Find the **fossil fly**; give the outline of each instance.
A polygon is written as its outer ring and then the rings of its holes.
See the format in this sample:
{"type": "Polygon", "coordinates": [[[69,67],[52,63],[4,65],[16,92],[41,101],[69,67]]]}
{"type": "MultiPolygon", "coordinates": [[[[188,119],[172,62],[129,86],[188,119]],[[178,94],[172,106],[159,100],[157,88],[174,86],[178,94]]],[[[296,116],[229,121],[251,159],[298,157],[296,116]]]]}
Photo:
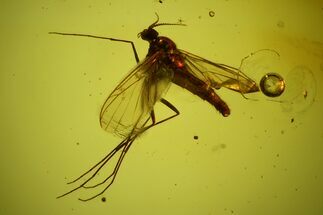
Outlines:
{"type": "Polygon", "coordinates": [[[83,174],[67,184],[75,183],[84,177],[84,180],[75,188],[57,197],[60,198],[81,189],[96,188],[101,189],[98,193],[88,198],[78,198],[82,201],[87,201],[96,198],[105,192],[113,183],[124,158],[135,139],[147,130],[179,115],[180,113],[175,106],[165,99],[163,97],[172,83],[176,84],[209,103],[225,117],[229,116],[230,110],[227,104],[219,97],[215,91],[223,87],[244,94],[260,91],[258,85],[250,78],[238,69],[227,65],[213,62],[183,50],[177,48],[175,43],[169,38],[161,35],[154,29],[159,26],[176,25],[185,25],[181,23],[159,23],[159,18],[157,14],[157,20],[137,35],[149,43],[149,48],[148,53],[144,59],[140,61],[133,42],[128,40],[97,36],[85,34],[81,34],[54,32],[48,32],[52,34],[78,36],[95,38],[127,43],[129,43],[132,47],[137,64],[130,72],[116,87],[108,97],[102,107],[100,114],[100,124],[103,129],[116,135],[124,139],[109,153],[104,158],[83,174]],[[115,165],[111,173],[105,178],[97,183],[91,183],[102,169],[118,152],[120,152],[115,165]],[[175,113],[164,119],[157,120],[154,110],[154,105],[159,101],[175,113]]]}

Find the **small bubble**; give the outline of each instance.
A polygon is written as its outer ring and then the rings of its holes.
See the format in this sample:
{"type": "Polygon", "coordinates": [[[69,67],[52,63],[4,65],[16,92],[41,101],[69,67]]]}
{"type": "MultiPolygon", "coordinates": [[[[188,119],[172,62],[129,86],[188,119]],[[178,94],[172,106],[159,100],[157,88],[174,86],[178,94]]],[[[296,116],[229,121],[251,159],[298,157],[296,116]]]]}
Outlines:
{"type": "Polygon", "coordinates": [[[281,130],[281,131],[282,136],[285,132],[284,130],[281,130]]]}
{"type": "Polygon", "coordinates": [[[215,16],[215,12],[213,11],[209,11],[209,15],[210,17],[214,17],[215,16]]]}
{"type": "Polygon", "coordinates": [[[102,80],[101,76],[100,78],[99,76],[98,80],[102,80]]]}
{"type": "Polygon", "coordinates": [[[276,157],[279,157],[281,155],[277,154],[276,153],[276,157]]]}
{"type": "Polygon", "coordinates": [[[88,74],[84,72],[83,75],[86,76],[88,74]]]}
{"type": "Polygon", "coordinates": [[[201,19],[202,18],[201,14],[199,17],[198,15],[198,19],[201,19]]]}
{"type": "Polygon", "coordinates": [[[260,86],[261,90],[266,96],[271,97],[277,97],[281,95],[284,92],[285,88],[285,82],[284,80],[279,74],[275,73],[269,73],[265,75],[264,75],[260,82],[260,86]]]}

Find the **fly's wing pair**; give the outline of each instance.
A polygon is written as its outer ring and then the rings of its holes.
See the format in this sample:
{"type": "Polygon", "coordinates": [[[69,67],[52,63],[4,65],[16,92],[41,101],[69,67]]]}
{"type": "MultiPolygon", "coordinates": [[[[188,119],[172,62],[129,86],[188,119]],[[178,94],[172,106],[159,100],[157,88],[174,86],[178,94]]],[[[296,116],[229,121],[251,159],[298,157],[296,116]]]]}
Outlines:
{"type": "Polygon", "coordinates": [[[224,87],[231,90],[239,92],[243,94],[255,92],[259,91],[259,88],[255,82],[241,71],[239,69],[223,64],[215,63],[190,53],[183,50],[179,50],[182,56],[185,60],[185,63],[188,69],[188,71],[201,80],[210,85],[210,87],[217,89],[224,87]]]}
{"type": "MultiPolygon", "coordinates": [[[[100,117],[101,127],[105,130],[124,138],[129,137],[129,135],[140,133],[150,118],[150,115],[156,102],[160,100],[170,86],[175,71],[171,70],[163,61],[163,51],[158,51],[151,56],[143,60],[132,70],[112,92],[105,102],[101,110],[100,117]]],[[[224,87],[244,94],[259,91],[257,84],[237,68],[232,67],[222,64],[215,63],[185,51],[179,50],[180,54],[185,61],[186,70],[199,79],[210,85],[210,87],[217,89],[224,87]]]]}
{"type": "Polygon", "coordinates": [[[156,102],[160,100],[169,87],[173,76],[173,71],[167,69],[166,65],[158,60],[162,54],[162,52],[156,52],[151,56],[146,58],[137,65],[118,85],[109,96],[106,100],[101,110],[100,117],[100,124],[103,129],[120,137],[126,138],[130,135],[137,134],[141,132],[143,128],[150,118],[150,115],[156,102]]]}

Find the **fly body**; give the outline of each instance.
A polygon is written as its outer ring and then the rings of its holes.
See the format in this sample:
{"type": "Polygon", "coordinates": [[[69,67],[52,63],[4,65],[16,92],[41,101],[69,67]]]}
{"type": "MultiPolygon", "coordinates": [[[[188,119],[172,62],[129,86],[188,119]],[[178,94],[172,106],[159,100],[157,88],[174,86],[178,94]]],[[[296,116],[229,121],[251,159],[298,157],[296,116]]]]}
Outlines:
{"type": "Polygon", "coordinates": [[[164,25],[184,25],[181,23],[176,24],[164,23],[160,23],[157,15],[157,20],[146,29],[137,35],[149,43],[149,49],[145,58],[140,62],[133,42],[128,40],[82,34],[53,32],[49,34],[53,34],[88,37],[108,40],[126,43],[129,43],[132,47],[135,58],[138,64],[116,87],[108,97],[101,108],[100,117],[100,124],[103,129],[107,131],[123,138],[123,141],[99,162],[86,172],[71,182],[72,183],[76,182],[83,178],[84,180],[77,187],[62,195],[58,196],[58,198],[65,196],[79,189],[97,188],[104,187],[96,194],[88,198],[80,198],[80,200],[85,201],[92,199],[104,193],[113,183],[123,160],[130,147],[136,138],[152,127],[171,119],[180,114],[177,108],[164,98],[164,96],[172,82],[173,83],[189,91],[193,94],[206,101],[216,108],[224,117],[229,116],[230,110],[227,104],[219,97],[215,91],[224,88],[238,92],[242,94],[250,93],[259,91],[258,85],[250,78],[238,69],[224,64],[215,63],[183,50],[177,48],[176,45],[170,38],[159,35],[155,28],[164,25]],[[94,180],[100,171],[119,151],[120,153],[112,173],[108,174],[101,182],[92,184],[94,180]],[[175,113],[163,119],[157,119],[155,114],[154,107],[157,102],[161,102],[175,113]]]}

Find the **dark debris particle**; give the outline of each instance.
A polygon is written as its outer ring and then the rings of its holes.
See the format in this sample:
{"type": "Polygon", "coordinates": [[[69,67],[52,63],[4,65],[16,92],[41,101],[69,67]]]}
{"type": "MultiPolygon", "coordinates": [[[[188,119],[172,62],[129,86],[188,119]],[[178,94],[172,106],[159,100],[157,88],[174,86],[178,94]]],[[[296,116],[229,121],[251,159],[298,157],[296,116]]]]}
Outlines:
{"type": "Polygon", "coordinates": [[[102,202],[106,202],[106,197],[102,197],[101,200],[102,202]]]}
{"type": "Polygon", "coordinates": [[[307,90],[304,90],[303,95],[304,99],[306,99],[308,95],[308,94],[307,90]]]}
{"type": "Polygon", "coordinates": [[[293,123],[294,122],[294,118],[291,118],[291,123],[293,123]]]}
{"type": "Polygon", "coordinates": [[[194,138],[196,141],[199,137],[196,135],[194,135],[193,139],[194,138]]]}

